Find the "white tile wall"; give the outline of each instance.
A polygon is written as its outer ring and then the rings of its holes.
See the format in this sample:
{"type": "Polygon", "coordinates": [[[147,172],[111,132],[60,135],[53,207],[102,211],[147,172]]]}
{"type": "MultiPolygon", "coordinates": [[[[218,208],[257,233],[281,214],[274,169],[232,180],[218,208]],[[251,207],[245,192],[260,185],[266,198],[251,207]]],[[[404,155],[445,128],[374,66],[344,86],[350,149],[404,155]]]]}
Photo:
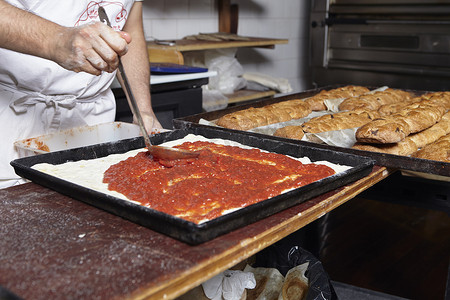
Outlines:
{"type": "MultiPolygon", "coordinates": [[[[310,87],[308,68],[309,61],[308,54],[309,9],[310,5],[309,0],[236,0],[231,3],[238,3],[239,9],[238,34],[248,36],[282,38],[290,39],[287,45],[276,45],[274,49],[251,48],[238,50],[237,55],[238,60],[243,66],[245,71],[260,72],[271,76],[287,78],[295,91],[301,91],[310,87]]],[[[146,38],[171,39],[179,39],[187,35],[196,34],[200,32],[218,32],[218,13],[216,0],[145,0],[144,5],[144,23],[146,38]]]]}

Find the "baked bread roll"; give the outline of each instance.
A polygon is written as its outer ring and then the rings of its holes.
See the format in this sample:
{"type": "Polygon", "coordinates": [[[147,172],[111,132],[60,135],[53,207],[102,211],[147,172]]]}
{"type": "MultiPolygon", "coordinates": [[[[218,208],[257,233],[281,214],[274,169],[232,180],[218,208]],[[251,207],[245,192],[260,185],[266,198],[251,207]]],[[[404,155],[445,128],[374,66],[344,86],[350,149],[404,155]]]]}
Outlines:
{"type": "Polygon", "coordinates": [[[432,103],[439,105],[443,107],[447,110],[450,110],[450,92],[436,92],[432,93],[428,93],[421,96],[412,98],[408,101],[397,103],[382,105],[378,110],[381,117],[397,113],[412,103],[416,103],[424,100],[428,100],[432,103]]]}
{"type": "Polygon", "coordinates": [[[409,136],[400,142],[391,144],[383,144],[373,145],[361,143],[358,143],[353,146],[354,149],[376,152],[407,156],[412,154],[418,150],[418,149],[434,142],[443,136],[450,133],[450,112],[447,112],[442,118],[440,122],[429,128],[425,130],[415,134],[409,136]]]}
{"type": "Polygon", "coordinates": [[[254,289],[249,289],[247,292],[247,298],[255,300],[264,300],[262,299],[271,300],[279,299],[278,298],[284,282],[284,277],[277,269],[273,268],[264,268],[262,267],[254,268],[248,265],[244,268],[244,272],[251,272],[254,274],[256,285],[254,289]]]}
{"type": "Polygon", "coordinates": [[[390,144],[373,144],[357,143],[351,148],[355,149],[374,152],[384,153],[405,156],[407,156],[415,152],[418,148],[412,140],[406,139],[398,143],[390,144]]]}
{"type": "Polygon", "coordinates": [[[358,86],[348,85],[350,86],[346,86],[326,91],[327,90],[323,90],[319,93],[305,100],[310,106],[313,111],[319,111],[327,109],[324,103],[324,100],[346,98],[353,97],[361,95],[370,91],[367,87],[358,86]]]}
{"type": "Polygon", "coordinates": [[[308,278],[304,275],[308,267],[309,263],[308,262],[290,269],[286,275],[284,283],[280,294],[277,300],[301,300],[305,298],[309,287],[308,278]]]}
{"type": "Polygon", "coordinates": [[[373,110],[377,110],[383,105],[407,101],[412,97],[411,93],[405,91],[392,89],[387,89],[383,91],[378,91],[373,93],[369,93],[358,96],[345,99],[339,106],[339,110],[353,110],[358,109],[373,110]]]}
{"type": "Polygon", "coordinates": [[[408,136],[411,132],[407,123],[403,119],[399,119],[392,117],[387,116],[387,117],[380,118],[372,121],[362,126],[356,131],[355,135],[357,142],[386,144],[399,142],[408,136]]]}
{"type": "Polygon", "coordinates": [[[431,102],[440,106],[441,106],[447,110],[450,110],[450,92],[436,92],[434,93],[430,93],[423,96],[423,97],[427,99],[431,102]]]}
{"type": "Polygon", "coordinates": [[[412,157],[439,161],[448,162],[450,163],[450,133],[438,139],[436,142],[427,145],[412,155],[412,157]]]}
{"type": "Polygon", "coordinates": [[[398,113],[410,104],[422,101],[424,99],[420,97],[415,97],[402,102],[396,103],[387,104],[383,105],[378,108],[378,112],[379,112],[381,117],[382,117],[398,113]]]}
{"type": "Polygon", "coordinates": [[[434,142],[443,136],[447,135],[450,131],[450,112],[447,112],[438,123],[431,127],[425,130],[418,133],[412,135],[408,138],[412,140],[416,144],[419,149],[429,144],[434,142]]]}
{"type": "Polygon", "coordinates": [[[305,133],[315,133],[340,130],[359,127],[380,116],[376,111],[355,110],[357,111],[351,111],[341,112],[333,114],[329,114],[314,118],[300,125],[285,126],[275,131],[274,136],[300,140],[302,139],[305,133]]]}
{"type": "Polygon", "coordinates": [[[301,125],[303,132],[308,133],[314,133],[323,132],[346,129],[359,127],[379,117],[379,113],[376,111],[357,110],[353,111],[349,111],[341,112],[333,114],[329,114],[318,117],[313,118],[306,122],[301,125]]]}
{"type": "Polygon", "coordinates": [[[280,128],[275,131],[273,135],[276,136],[286,138],[301,140],[304,136],[304,133],[302,128],[300,125],[296,126],[297,125],[290,125],[292,126],[287,126],[280,128]]]}
{"type": "Polygon", "coordinates": [[[240,130],[249,130],[258,127],[291,120],[305,117],[311,113],[311,108],[306,102],[300,99],[294,99],[273,104],[258,108],[251,108],[227,114],[218,119],[217,124],[218,125],[226,128],[240,130]]]}
{"type": "Polygon", "coordinates": [[[355,135],[358,142],[373,143],[379,143],[383,144],[388,143],[396,143],[402,141],[406,136],[423,130],[430,127],[440,121],[440,120],[446,111],[443,107],[425,100],[417,103],[410,104],[401,111],[399,113],[377,119],[362,126],[358,129],[355,135]]]}

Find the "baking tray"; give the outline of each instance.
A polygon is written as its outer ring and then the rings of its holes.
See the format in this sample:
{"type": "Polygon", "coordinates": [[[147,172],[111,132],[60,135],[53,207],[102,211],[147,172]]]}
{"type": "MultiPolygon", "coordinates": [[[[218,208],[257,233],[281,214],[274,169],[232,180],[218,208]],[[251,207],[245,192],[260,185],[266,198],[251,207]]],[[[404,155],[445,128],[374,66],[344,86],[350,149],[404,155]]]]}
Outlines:
{"type": "MultiPolygon", "coordinates": [[[[249,135],[257,136],[261,138],[269,138],[281,141],[286,141],[307,146],[313,146],[318,148],[364,156],[374,159],[377,165],[384,166],[390,168],[406,170],[446,176],[450,176],[450,163],[416,158],[405,156],[373,152],[315,143],[311,142],[277,137],[256,133],[223,128],[219,128],[230,132],[243,132],[249,135]]],[[[209,127],[218,128],[211,126],[199,124],[199,119],[204,119],[210,121],[216,120],[222,116],[229,113],[253,107],[262,107],[271,104],[292,99],[302,99],[310,97],[318,93],[324,89],[328,90],[343,85],[334,85],[306,91],[264,100],[231,107],[224,109],[211,112],[203,113],[181,118],[174,119],[173,124],[174,128],[181,129],[198,127],[202,128],[209,127]]],[[[424,91],[413,91],[409,90],[417,95],[421,95],[428,92],[424,91]]],[[[378,87],[367,87],[370,89],[375,89],[378,87]]]]}
{"type": "Polygon", "coordinates": [[[323,179],[275,197],[260,202],[200,224],[196,224],[155,210],[83,187],[32,169],[33,165],[40,163],[60,164],[69,161],[75,161],[103,157],[110,154],[121,153],[144,147],[143,137],[138,137],[120,141],[83,147],[18,159],[11,162],[17,174],[32,181],[89,204],[189,244],[199,244],[236,229],[261,219],[326,192],[333,190],[368,175],[371,171],[374,164],[373,159],[345,153],[341,153],[319,148],[244,134],[207,128],[189,128],[191,129],[176,130],[157,134],[151,137],[153,143],[157,144],[182,138],[191,133],[203,136],[207,138],[220,138],[235,141],[242,144],[278,153],[299,157],[308,156],[312,161],[325,160],[339,164],[351,166],[349,170],[323,179]]]}

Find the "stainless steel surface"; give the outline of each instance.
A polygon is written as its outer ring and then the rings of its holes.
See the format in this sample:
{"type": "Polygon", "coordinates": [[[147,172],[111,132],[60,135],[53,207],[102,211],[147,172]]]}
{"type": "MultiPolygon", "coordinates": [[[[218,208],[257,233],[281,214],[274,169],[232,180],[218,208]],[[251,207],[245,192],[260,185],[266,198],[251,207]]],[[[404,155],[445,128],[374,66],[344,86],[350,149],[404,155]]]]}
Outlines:
{"type": "MultiPolygon", "coordinates": [[[[171,160],[190,158],[194,158],[199,156],[199,152],[187,151],[178,149],[152,145],[149,135],[147,131],[138,106],[133,94],[127,77],[120,57],[119,58],[119,62],[117,76],[123,87],[123,89],[131,110],[137,121],[146,146],[153,157],[158,159],[171,160]]],[[[111,27],[109,19],[103,7],[99,6],[98,13],[101,21],[106,23],[107,25],[111,27]]]]}
{"type": "Polygon", "coordinates": [[[424,0],[407,1],[399,0],[380,1],[370,0],[317,0],[313,2],[311,16],[311,31],[312,77],[316,86],[324,86],[332,84],[358,84],[372,86],[388,85],[396,88],[428,90],[448,90],[448,79],[450,75],[450,21],[450,1],[424,0]]]}

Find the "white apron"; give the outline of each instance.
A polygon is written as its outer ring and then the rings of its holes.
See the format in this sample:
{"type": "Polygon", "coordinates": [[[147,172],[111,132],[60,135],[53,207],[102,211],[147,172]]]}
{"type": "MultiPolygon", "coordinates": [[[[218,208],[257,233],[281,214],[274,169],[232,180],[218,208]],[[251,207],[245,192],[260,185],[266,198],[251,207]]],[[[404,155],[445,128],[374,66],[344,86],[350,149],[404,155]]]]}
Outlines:
{"type": "MultiPolygon", "coordinates": [[[[12,144],[18,140],[66,129],[86,125],[92,125],[113,121],[115,116],[115,100],[109,87],[114,79],[115,74],[105,72],[99,76],[91,75],[83,72],[77,73],[64,69],[54,62],[37,57],[0,48],[0,139],[2,146],[0,150],[0,189],[23,182],[10,165],[10,161],[20,156],[12,144]]],[[[98,21],[97,10],[99,5],[104,7],[115,30],[122,30],[129,12],[134,1],[130,0],[115,1],[67,0],[6,0],[7,2],[64,26],[78,26],[94,21],[98,21]]]]}

